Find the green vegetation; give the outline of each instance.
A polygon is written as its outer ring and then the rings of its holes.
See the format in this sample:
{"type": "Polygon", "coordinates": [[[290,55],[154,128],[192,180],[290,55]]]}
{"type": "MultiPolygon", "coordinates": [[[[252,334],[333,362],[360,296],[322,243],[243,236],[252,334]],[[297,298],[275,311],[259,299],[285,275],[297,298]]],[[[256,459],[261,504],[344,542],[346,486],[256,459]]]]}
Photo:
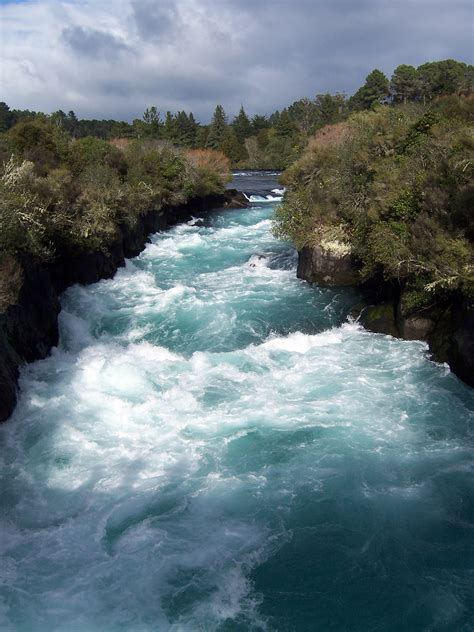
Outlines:
{"type": "MultiPolygon", "coordinates": [[[[275,231],[278,236],[291,239],[299,247],[322,242],[327,234],[336,231],[339,240],[360,263],[361,280],[382,276],[387,280],[399,282],[404,289],[404,308],[408,313],[435,304],[456,292],[472,297],[474,290],[474,268],[473,245],[474,234],[473,131],[474,97],[452,95],[436,99],[427,104],[407,101],[412,88],[407,87],[399,103],[389,107],[380,105],[352,115],[344,122],[321,129],[310,141],[303,155],[283,176],[289,188],[284,204],[276,211],[275,231]]],[[[399,66],[395,82],[404,76],[408,87],[412,73],[399,66]]]]}
{"type": "Polygon", "coordinates": [[[192,198],[221,193],[230,177],[230,163],[224,155],[214,150],[184,150],[156,140],[138,140],[106,141],[91,136],[73,140],[53,121],[40,116],[21,121],[4,133],[0,140],[4,158],[0,176],[0,270],[11,269],[5,262],[18,255],[29,254],[43,260],[50,260],[60,252],[70,252],[100,250],[106,251],[117,236],[119,225],[133,225],[140,214],[169,205],[181,204],[192,198]]]}

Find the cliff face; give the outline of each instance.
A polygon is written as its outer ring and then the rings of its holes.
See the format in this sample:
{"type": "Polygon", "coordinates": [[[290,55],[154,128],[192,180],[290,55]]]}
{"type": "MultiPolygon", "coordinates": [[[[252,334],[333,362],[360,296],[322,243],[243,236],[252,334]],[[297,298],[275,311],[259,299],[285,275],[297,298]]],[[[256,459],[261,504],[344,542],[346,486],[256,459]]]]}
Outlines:
{"type": "MultiPolygon", "coordinates": [[[[474,301],[455,296],[451,302],[419,313],[410,313],[405,309],[403,288],[394,285],[382,287],[373,282],[369,287],[362,287],[367,293],[368,297],[366,302],[354,308],[353,314],[365,328],[376,333],[383,333],[409,340],[423,340],[427,342],[434,360],[448,363],[452,371],[467,384],[474,387],[474,301]]],[[[299,253],[297,276],[307,281],[328,287],[360,285],[360,281],[354,261],[347,255],[324,251],[319,246],[303,248],[299,253]]]]}
{"type": "Polygon", "coordinates": [[[248,205],[244,197],[235,191],[228,191],[224,194],[193,200],[183,206],[163,208],[159,211],[151,211],[139,217],[137,224],[120,226],[115,240],[109,247],[108,251],[72,252],[65,251],[57,254],[55,261],[47,265],[29,258],[20,259],[23,280],[15,303],[7,307],[0,315],[0,421],[7,420],[16,405],[19,370],[22,364],[44,358],[58,342],[58,315],[60,311],[59,294],[73,283],[88,284],[113,276],[119,267],[125,265],[125,258],[136,256],[143,250],[150,234],[166,228],[197,214],[219,207],[235,208],[248,205]]]}

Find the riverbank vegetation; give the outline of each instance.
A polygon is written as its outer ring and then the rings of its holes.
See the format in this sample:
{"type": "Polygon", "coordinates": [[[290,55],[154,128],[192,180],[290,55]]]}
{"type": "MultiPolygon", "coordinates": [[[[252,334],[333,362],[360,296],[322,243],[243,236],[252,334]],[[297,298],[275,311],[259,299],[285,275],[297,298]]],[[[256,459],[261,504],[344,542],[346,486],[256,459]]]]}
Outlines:
{"type": "Polygon", "coordinates": [[[92,137],[72,140],[63,130],[47,119],[36,118],[18,123],[3,138],[3,166],[0,178],[0,252],[5,255],[29,254],[44,260],[53,259],[58,249],[104,250],[114,241],[119,224],[135,224],[139,215],[151,210],[158,210],[166,205],[180,205],[193,198],[222,193],[230,176],[230,163],[222,153],[211,149],[199,150],[181,150],[168,146],[162,147],[154,140],[131,140],[119,143],[110,142],[92,137]]]}
{"type": "MultiPolygon", "coordinates": [[[[389,106],[372,102],[370,109],[354,113],[342,122],[322,128],[311,139],[301,158],[284,173],[284,182],[289,187],[284,203],[276,212],[275,231],[278,236],[290,239],[300,248],[304,246],[336,244],[344,254],[351,253],[360,270],[360,281],[381,278],[403,287],[403,309],[407,312],[423,310],[445,300],[456,293],[468,298],[474,296],[474,191],[473,134],[474,96],[467,94],[415,99],[409,87],[389,106]]],[[[411,76],[406,69],[396,74],[411,76]]]]}

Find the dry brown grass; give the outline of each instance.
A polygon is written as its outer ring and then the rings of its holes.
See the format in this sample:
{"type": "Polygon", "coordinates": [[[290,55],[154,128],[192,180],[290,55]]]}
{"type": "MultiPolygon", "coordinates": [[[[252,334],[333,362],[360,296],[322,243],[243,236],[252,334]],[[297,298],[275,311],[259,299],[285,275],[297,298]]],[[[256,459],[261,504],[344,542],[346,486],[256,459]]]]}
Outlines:
{"type": "Polygon", "coordinates": [[[192,165],[198,168],[208,169],[217,173],[221,178],[228,178],[231,173],[231,166],[230,161],[222,152],[211,149],[191,149],[185,151],[185,157],[192,165]]]}
{"type": "Polygon", "coordinates": [[[342,122],[332,125],[327,125],[317,131],[309,141],[308,146],[309,151],[316,151],[321,148],[338,145],[344,142],[348,136],[348,132],[349,128],[347,122],[342,122]]]}
{"type": "Polygon", "coordinates": [[[21,266],[15,258],[9,255],[0,255],[0,313],[4,312],[8,306],[16,303],[23,279],[23,272],[21,266]]]}

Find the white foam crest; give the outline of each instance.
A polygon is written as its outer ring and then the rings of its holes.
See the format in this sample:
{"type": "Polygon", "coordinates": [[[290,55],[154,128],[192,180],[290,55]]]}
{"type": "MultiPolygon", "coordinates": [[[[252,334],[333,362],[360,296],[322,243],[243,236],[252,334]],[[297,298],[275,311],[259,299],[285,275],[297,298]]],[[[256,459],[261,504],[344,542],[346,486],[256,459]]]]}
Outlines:
{"type": "Polygon", "coordinates": [[[275,196],[268,194],[264,196],[256,194],[248,195],[244,193],[245,196],[250,203],[258,203],[256,204],[265,203],[270,203],[280,202],[282,199],[282,195],[275,196]]]}
{"type": "Polygon", "coordinates": [[[333,329],[316,335],[309,335],[299,332],[294,333],[284,337],[273,338],[263,343],[261,347],[274,351],[284,351],[292,353],[305,353],[318,347],[323,347],[328,345],[341,344],[343,340],[343,329],[333,329]]]}

